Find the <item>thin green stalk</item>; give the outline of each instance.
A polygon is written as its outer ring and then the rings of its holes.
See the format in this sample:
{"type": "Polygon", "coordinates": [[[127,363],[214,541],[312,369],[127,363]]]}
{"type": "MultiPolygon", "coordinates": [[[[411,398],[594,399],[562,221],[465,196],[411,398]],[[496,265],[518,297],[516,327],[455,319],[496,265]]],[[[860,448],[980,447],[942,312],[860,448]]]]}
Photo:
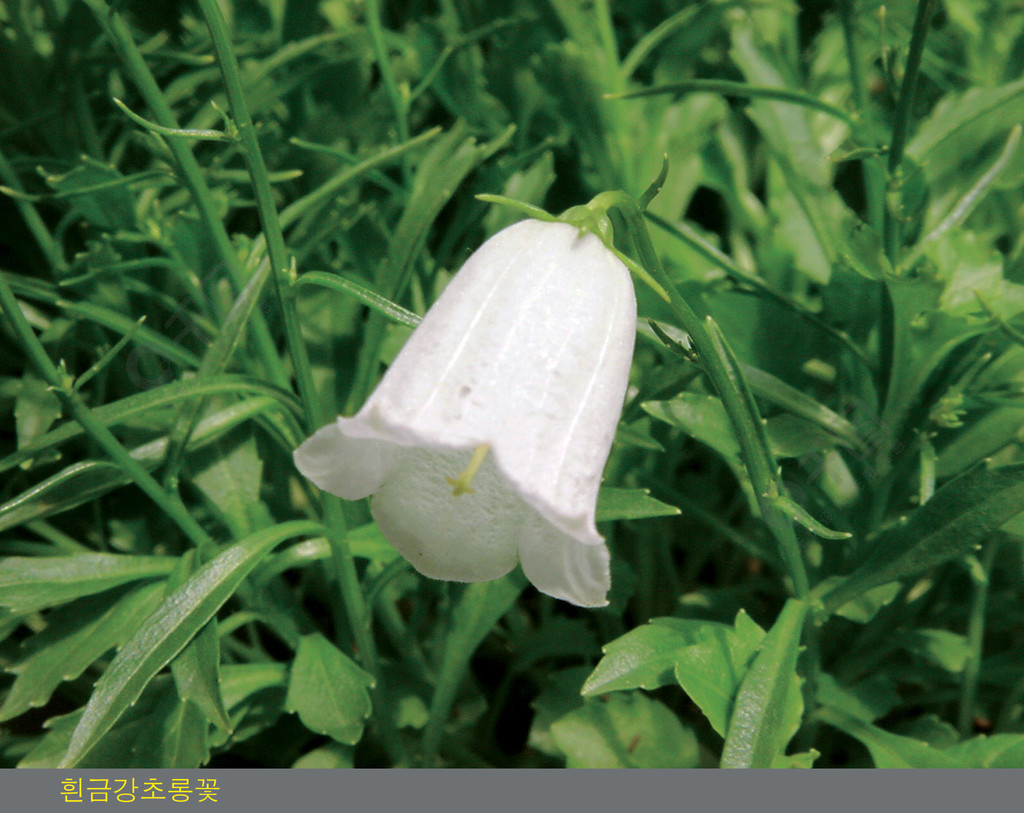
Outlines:
{"type": "Polygon", "coordinates": [[[808,577],[792,521],[772,499],[783,493],[784,488],[776,475],[778,466],[770,449],[758,409],[738,367],[711,319],[701,319],[680,294],[662,266],[648,234],[642,213],[632,198],[621,192],[610,192],[598,196],[617,208],[627,222],[642,264],[668,296],[668,303],[683,329],[688,333],[708,375],[719,394],[735,431],[765,522],[779,546],[779,552],[793,583],[794,594],[798,599],[806,596],[809,590],[808,577]]]}
{"type": "Polygon", "coordinates": [[[800,105],[825,113],[853,127],[855,123],[847,112],[811,94],[780,87],[756,86],[741,81],[709,79],[693,79],[665,84],[619,94],[608,94],[607,99],[631,99],[666,94],[715,93],[726,97],[756,99],[761,98],[778,100],[800,105]]]}
{"type": "MultiPolygon", "coordinates": [[[[874,140],[871,136],[874,118],[862,71],[857,37],[855,8],[857,0],[841,0],[839,5],[840,19],[843,31],[850,80],[858,119],[856,128],[862,135],[861,139],[874,147],[874,140]]],[[[867,214],[868,220],[880,233],[883,228],[885,177],[878,160],[872,156],[862,160],[867,214]]]]}
{"type": "Polygon", "coordinates": [[[897,212],[893,212],[893,203],[885,207],[884,228],[884,243],[890,262],[896,263],[900,246],[901,219],[902,215],[900,180],[901,165],[909,133],[910,122],[915,99],[929,21],[934,7],[934,0],[919,0],[914,21],[904,75],[896,103],[895,116],[888,157],[888,171],[890,188],[895,191],[897,212]]]}
{"type": "MultiPolygon", "coordinates": [[[[192,153],[190,139],[168,138],[165,142],[173,155],[186,185],[215,245],[223,265],[237,293],[243,288],[247,278],[247,274],[222,221],[217,206],[198,161],[192,153]]],[[[107,5],[106,0],[84,0],[119,53],[127,72],[132,78],[160,126],[180,130],[179,124],[122,17],[107,5]]],[[[283,388],[288,388],[288,377],[262,314],[257,311],[253,316],[251,327],[257,351],[267,373],[273,382],[283,388]]]]}
{"type": "Polygon", "coordinates": [[[391,65],[385,40],[379,0],[366,0],[366,20],[382,81],[395,115],[398,139],[401,143],[409,140],[409,130],[406,99],[397,84],[391,65]]]}
{"type": "MultiPolygon", "coordinates": [[[[226,93],[252,184],[271,266],[270,277],[284,319],[286,346],[294,368],[300,396],[305,409],[308,430],[328,423],[331,417],[317,397],[310,361],[302,335],[291,285],[294,277],[266,166],[245,96],[238,65],[224,19],[215,0],[199,0],[199,5],[209,30],[217,59],[225,84],[226,93]]],[[[346,538],[347,528],[340,501],[331,495],[323,495],[324,516],[334,564],[351,631],[355,639],[359,658],[370,672],[379,678],[375,643],[367,617],[367,610],[354,559],[346,538]]],[[[379,705],[377,718],[385,744],[392,750],[393,757],[400,758],[400,747],[387,715],[379,705]]]]}
{"type": "MultiPolygon", "coordinates": [[[[888,154],[888,199],[883,209],[883,245],[891,264],[897,265],[901,244],[902,192],[901,166],[907,140],[930,17],[934,6],[934,0],[919,0],[906,62],[904,77],[897,99],[895,116],[888,154]]],[[[894,305],[889,287],[883,282],[879,283],[881,290],[881,307],[879,333],[879,378],[878,387],[884,415],[889,414],[891,397],[890,386],[898,354],[894,305]]],[[[884,444],[878,454],[878,464],[883,472],[888,468],[889,448],[884,444]]]]}
{"type": "Polygon", "coordinates": [[[968,619],[966,641],[969,652],[962,675],[961,695],[958,719],[958,728],[962,738],[966,738],[972,734],[980,673],[985,629],[985,617],[994,560],[1000,546],[998,538],[994,538],[985,547],[981,556],[981,563],[983,579],[975,584],[968,619]]]}
{"type": "Polygon", "coordinates": [[[88,435],[135,483],[149,497],[172,519],[202,553],[215,553],[215,543],[192,516],[177,496],[167,493],[139,462],[135,460],[103,423],[97,419],[73,387],[73,380],[55,366],[25,317],[6,279],[0,274],[0,303],[20,344],[41,377],[51,386],[63,405],[88,435]]]}

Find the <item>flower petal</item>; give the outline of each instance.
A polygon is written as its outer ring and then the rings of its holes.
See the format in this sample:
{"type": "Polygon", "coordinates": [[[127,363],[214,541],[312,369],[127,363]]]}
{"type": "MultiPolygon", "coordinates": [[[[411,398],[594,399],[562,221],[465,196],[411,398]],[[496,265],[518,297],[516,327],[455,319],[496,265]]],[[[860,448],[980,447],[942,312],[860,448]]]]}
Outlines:
{"type": "Polygon", "coordinates": [[[455,496],[448,478],[457,476],[467,463],[471,452],[419,448],[403,450],[388,477],[372,499],[371,510],[384,536],[420,573],[433,578],[470,582],[496,579],[511,571],[517,563],[516,530],[523,525],[527,509],[500,480],[492,463],[483,465],[473,481],[474,493],[455,496]]]}
{"type": "Polygon", "coordinates": [[[348,436],[344,430],[347,420],[340,417],[336,422],[322,427],[295,450],[293,460],[298,470],[320,488],[348,500],[362,499],[374,493],[381,485],[393,459],[394,449],[376,440],[348,436]]]}
{"type": "Polygon", "coordinates": [[[542,592],[582,607],[599,607],[608,605],[607,594],[610,587],[610,559],[608,550],[599,536],[599,544],[581,544],[579,539],[545,522],[533,522],[525,528],[519,542],[519,554],[524,573],[533,585],[542,592]]]}

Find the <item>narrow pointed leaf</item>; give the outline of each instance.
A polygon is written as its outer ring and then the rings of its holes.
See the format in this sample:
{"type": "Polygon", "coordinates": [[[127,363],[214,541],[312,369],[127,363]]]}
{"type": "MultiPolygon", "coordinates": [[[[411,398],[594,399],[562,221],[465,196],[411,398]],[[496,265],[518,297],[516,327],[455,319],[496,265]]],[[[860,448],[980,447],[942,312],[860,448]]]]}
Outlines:
{"type": "Polygon", "coordinates": [[[873,544],[872,552],[855,572],[824,596],[823,603],[830,612],[876,586],[929,569],[971,551],[992,532],[1021,512],[1024,501],[1024,464],[1019,463],[995,468],[979,467],[945,484],[926,504],[915,511],[906,522],[880,534],[873,544]]]}
{"type": "Polygon", "coordinates": [[[631,489],[602,487],[599,493],[596,515],[597,521],[627,520],[676,515],[680,514],[680,508],[661,501],[651,496],[648,489],[631,489]]]}
{"type": "Polygon", "coordinates": [[[267,553],[284,540],[301,535],[322,535],[322,527],[309,521],[292,521],[261,531],[230,547],[201,569],[169,597],[132,637],[115,658],[98,683],[77,727],[61,764],[63,768],[72,767],[114,724],[120,716],[139,696],[152,677],[174,657],[231,596],[245,577],[267,553]]]}
{"type": "Polygon", "coordinates": [[[761,647],[741,685],[732,714],[721,761],[722,768],[770,768],[777,757],[782,755],[799,722],[799,710],[801,703],[796,667],[807,604],[791,598],[787,603],[772,629],[767,633],[761,647]]]}
{"type": "Polygon", "coordinates": [[[173,568],[176,560],[172,557],[160,556],[128,556],[100,553],[84,553],[71,556],[33,557],[8,557],[0,561],[0,606],[6,606],[16,613],[25,613],[61,604],[133,581],[167,575],[173,568]]]}
{"type": "Polygon", "coordinates": [[[110,650],[126,641],[144,619],[156,608],[162,596],[163,584],[153,583],[116,595],[107,592],[79,600],[53,612],[48,618],[46,629],[27,641],[24,647],[24,656],[9,669],[17,675],[0,710],[0,721],[11,719],[32,708],[45,705],[60,682],[76,679],[91,664],[110,650]]]}
{"type": "MultiPolygon", "coordinates": [[[[182,701],[189,701],[209,720],[223,731],[230,732],[231,726],[223,701],[219,671],[220,661],[220,650],[216,618],[210,620],[170,664],[178,695],[182,701]]],[[[168,580],[167,591],[168,595],[178,588],[197,570],[194,556],[192,551],[182,559],[182,567],[168,580]]],[[[186,710],[182,709],[181,714],[191,721],[186,710]]]]}
{"type": "Polygon", "coordinates": [[[734,628],[719,624],[706,623],[699,633],[697,642],[677,652],[674,672],[678,683],[705,715],[714,730],[724,738],[727,732],[729,721],[740,687],[754,657],[762,643],[765,633],[744,611],[739,611],[734,628]]]}
{"type": "Polygon", "coordinates": [[[889,769],[924,768],[930,769],[967,767],[950,755],[919,740],[889,732],[832,708],[826,707],[819,710],[817,717],[861,742],[869,751],[876,768],[889,769]]]}
{"type": "Polygon", "coordinates": [[[587,697],[607,692],[637,688],[652,690],[674,682],[674,665],[679,652],[698,641],[705,629],[728,629],[724,624],[694,619],[656,618],[649,623],[628,632],[603,647],[604,656],[583,685],[582,692],[587,697]]]}

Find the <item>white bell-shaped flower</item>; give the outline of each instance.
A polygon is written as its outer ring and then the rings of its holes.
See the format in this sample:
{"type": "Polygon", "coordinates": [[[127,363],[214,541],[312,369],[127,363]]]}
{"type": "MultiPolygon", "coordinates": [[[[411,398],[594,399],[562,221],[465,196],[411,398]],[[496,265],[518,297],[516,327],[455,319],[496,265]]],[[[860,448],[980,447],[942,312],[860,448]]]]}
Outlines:
{"type": "Polygon", "coordinates": [[[319,487],[350,501],[372,496],[371,511],[385,537],[420,573],[433,578],[469,582],[497,579],[521,563],[526,576],[540,591],[580,606],[604,606],[610,583],[608,550],[595,525],[595,509],[601,478],[624,401],[636,327],[636,301],[629,271],[598,237],[565,223],[525,220],[491,237],[469,258],[415,330],[357,416],[339,419],[310,436],[294,453],[296,468],[319,487]]]}

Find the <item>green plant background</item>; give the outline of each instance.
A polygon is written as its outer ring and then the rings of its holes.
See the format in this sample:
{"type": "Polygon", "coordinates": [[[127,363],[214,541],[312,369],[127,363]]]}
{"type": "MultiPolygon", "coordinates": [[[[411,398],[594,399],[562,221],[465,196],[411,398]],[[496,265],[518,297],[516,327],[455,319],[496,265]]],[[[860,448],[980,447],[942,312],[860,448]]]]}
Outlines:
{"type": "Polygon", "coordinates": [[[1024,490],[1024,193],[1024,9],[1011,0],[836,2],[616,0],[23,0],[0,5],[0,505],[0,764],[4,767],[391,767],[1024,767],[1024,630],[1021,599],[1024,490]],[[385,542],[364,505],[323,496],[293,470],[290,452],[314,428],[359,408],[417,320],[474,248],[521,213],[477,196],[498,195],[555,213],[592,201],[614,227],[616,245],[635,265],[640,317],[631,385],[597,511],[613,557],[610,606],[584,611],[536,593],[520,575],[462,586],[420,578],[385,542]]]}

